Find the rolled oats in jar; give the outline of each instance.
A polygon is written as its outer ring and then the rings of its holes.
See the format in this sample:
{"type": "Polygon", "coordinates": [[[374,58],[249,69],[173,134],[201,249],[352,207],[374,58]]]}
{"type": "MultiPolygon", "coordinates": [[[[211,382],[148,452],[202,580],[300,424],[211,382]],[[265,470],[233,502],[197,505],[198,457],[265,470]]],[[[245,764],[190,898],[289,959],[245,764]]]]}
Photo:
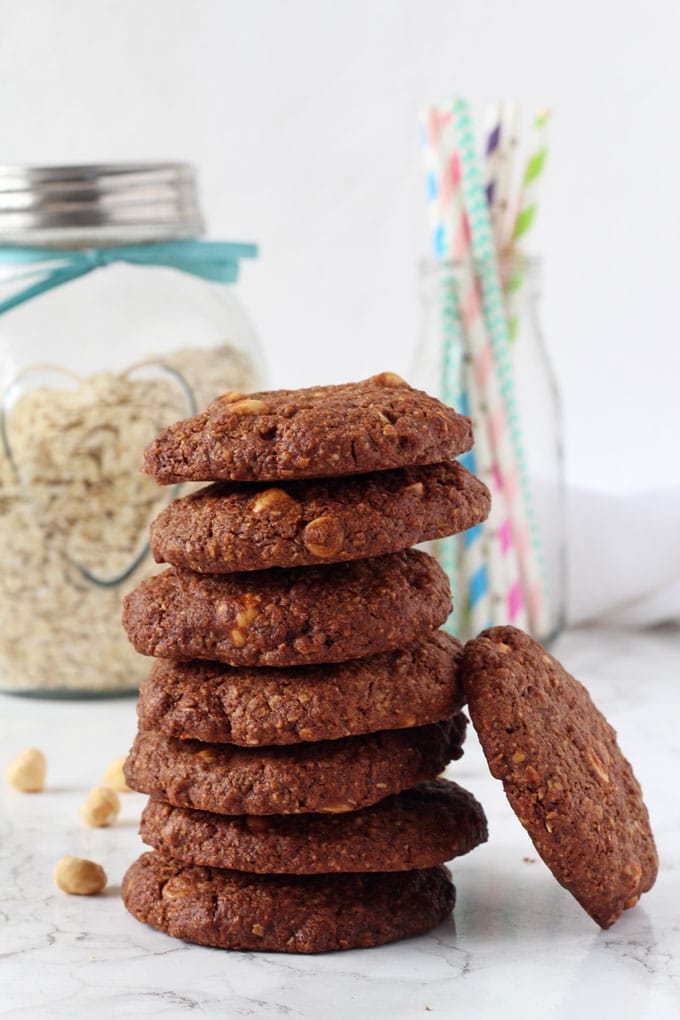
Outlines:
{"type": "Polygon", "coordinates": [[[142,450],[166,424],[190,415],[226,390],[250,391],[262,382],[258,346],[250,320],[233,292],[241,259],[255,255],[253,245],[203,241],[193,171],[182,163],[39,168],[0,166],[0,582],[0,689],[16,693],[61,696],[126,693],[136,689],[147,667],[127,642],[120,621],[122,597],[154,569],[147,543],[149,523],[178,490],[162,489],[139,471],[142,450]]]}

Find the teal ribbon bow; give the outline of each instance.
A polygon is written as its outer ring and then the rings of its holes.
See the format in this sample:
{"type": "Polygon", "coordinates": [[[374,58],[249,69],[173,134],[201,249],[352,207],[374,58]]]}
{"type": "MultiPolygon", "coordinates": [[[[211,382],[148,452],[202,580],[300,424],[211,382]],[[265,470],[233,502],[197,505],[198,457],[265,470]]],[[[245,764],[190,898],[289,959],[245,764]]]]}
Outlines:
{"type": "Polygon", "coordinates": [[[171,268],[214,282],[225,284],[236,282],[238,276],[240,259],[257,257],[257,246],[253,244],[192,240],[171,241],[124,246],[81,249],[63,249],[30,247],[0,246],[0,265],[27,266],[34,265],[33,269],[15,274],[8,279],[0,277],[0,285],[26,280],[31,282],[8,298],[0,301],[0,314],[53,288],[73,280],[98,268],[120,262],[144,266],[159,266],[171,268]]]}

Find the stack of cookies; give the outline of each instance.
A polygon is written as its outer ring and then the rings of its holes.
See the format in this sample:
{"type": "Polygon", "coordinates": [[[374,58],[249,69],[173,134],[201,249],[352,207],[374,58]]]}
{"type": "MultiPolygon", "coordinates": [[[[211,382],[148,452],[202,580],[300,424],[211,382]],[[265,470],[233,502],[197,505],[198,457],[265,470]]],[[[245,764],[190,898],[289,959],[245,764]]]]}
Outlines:
{"type": "Polygon", "coordinates": [[[130,786],[151,796],[140,829],[152,850],[130,866],[122,888],[126,906],[137,918],[182,939],[225,948],[312,952],[375,945],[425,931],[446,918],[455,901],[451,879],[443,863],[486,840],[485,814],[470,793],[438,775],[460,753],[466,726],[458,667],[463,648],[440,629],[451,609],[449,582],[434,558],[410,546],[463,531],[487,518],[490,503],[486,487],[453,459],[472,446],[470,421],[387,372],[361,383],[250,395],[226,393],[201,414],[168,428],[146,451],[144,469],[162,483],[208,481],[214,484],[172,502],[151,526],[154,557],[171,568],[143,582],[126,600],[123,623],[136,650],[157,659],[139,694],[139,732],[124,769],[130,786]]]}

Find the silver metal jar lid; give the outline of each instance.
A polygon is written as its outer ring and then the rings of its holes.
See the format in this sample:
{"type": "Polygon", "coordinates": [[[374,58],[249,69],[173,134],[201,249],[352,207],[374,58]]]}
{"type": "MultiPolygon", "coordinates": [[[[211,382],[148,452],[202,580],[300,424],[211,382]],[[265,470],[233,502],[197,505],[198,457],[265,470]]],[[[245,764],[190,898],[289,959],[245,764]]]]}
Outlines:
{"type": "Polygon", "coordinates": [[[40,167],[0,165],[0,244],[72,247],[157,241],[201,236],[204,226],[198,202],[195,172],[191,166],[181,163],[116,163],[73,166],[40,167]]]}

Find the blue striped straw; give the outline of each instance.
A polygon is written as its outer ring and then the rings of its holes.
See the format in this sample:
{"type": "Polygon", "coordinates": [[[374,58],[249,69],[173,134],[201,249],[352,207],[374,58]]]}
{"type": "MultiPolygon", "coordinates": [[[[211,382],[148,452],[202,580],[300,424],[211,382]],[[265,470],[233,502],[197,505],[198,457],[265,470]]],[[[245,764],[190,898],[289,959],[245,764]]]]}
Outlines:
{"type": "MultiPolygon", "coordinates": [[[[440,303],[440,324],[442,343],[440,376],[441,382],[440,397],[445,402],[459,410],[462,397],[462,332],[454,279],[445,274],[444,269],[450,248],[450,225],[441,218],[438,152],[431,142],[427,118],[435,115],[434,111],[427,111],[421,117],[420,130],[425,165],[428,206],[430,220],[432,249],[437,263],[437,299],[440,303]]],[[[462,621],[459,611],[460,589],[459,536],[452,536],[438,541],[436,547],[437,556],[450,581],[455,612],[449,616],[443,628],[456,637],[457,625],[462,621]]]]}
{"type": "Polygon", "coordinates": [[[523,505],[531,543],[540,570],[545,602],[546,588],[541,539],[533,508],[527,465],[522,440],[520,419],[515,391],[508,328],[504,300],[483,180],[478,164],[469,104],[463,98],[457,98],[451,106],[454,132],[463,170],[462,183],[471,229],[471,242],[481,284],[483,310],[495,359],[495,368],[507,418],[511,448],[517,466],[523,505]]]}

